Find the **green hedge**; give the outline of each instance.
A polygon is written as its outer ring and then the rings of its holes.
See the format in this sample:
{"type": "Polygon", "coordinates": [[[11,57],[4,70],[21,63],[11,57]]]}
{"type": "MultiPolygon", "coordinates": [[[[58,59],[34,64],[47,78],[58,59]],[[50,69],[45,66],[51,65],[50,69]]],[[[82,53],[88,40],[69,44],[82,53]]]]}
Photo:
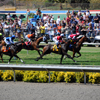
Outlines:
{"type": "MultiPolygon", "coordinates": [[[[82,72],[65,72],[51,71],[50,74],[50,81],[53,82],[63,82],[70,83],[74,82],[79,83],[84,83],[84,73],[82,72]]],[[[18,70],[15,71],[16,75],[16,81],[32,82],[39,82],[44,83],[48,82],[48,77],[49,79],[48,72],[46,71],[18,71],[20,70],[16,71],[18,70]]],[[[86,73],[86,81],[87,83],[98,84],[100,83],[100,73],[92,73],[88,72],[90,73],[86,73]]],[[[2,71],[0,69],[0,81],[13,81],[14,75],[13,71],[8,70],[2,71]]]]}

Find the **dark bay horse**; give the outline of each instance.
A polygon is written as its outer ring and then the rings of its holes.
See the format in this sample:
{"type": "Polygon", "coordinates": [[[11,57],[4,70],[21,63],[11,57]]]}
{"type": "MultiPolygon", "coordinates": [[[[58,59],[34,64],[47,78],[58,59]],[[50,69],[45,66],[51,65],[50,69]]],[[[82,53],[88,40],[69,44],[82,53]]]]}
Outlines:
{"type": "Polygon", "coordinates": [[[69,46],[68,49],[69,50],[73,52],[73,58],[76,57],[77,57],[77,58],[81,56],[81,53],[80,52],[83,42],[91,42],[89,38],[86,37],[86,35],[82,35],[84,36],[80,38],[76,44],[77,45],[73,45],[72,48],[69,46]],[[80,54],[77,56],[75,56],[75,52],[76,53],[80,54]]]}
{"type": "Polygon", "coordinates": [[[75,62],[76,62],[71,56],[67,54],[68,48],[70,44],[70,43],[73,41],[69,40],[63,44],[61,44],[61,46],[58,51],[54,50],[54,45],[49,44],[49,45],[44,46],[42,55],[39,57],[38,56],[36,60],[37,62],[40,58],[41,60],[43,56],[47,54],[50,54],[51,52],[62,55],[60,60],[60,64],[62,64],[62,60],[65,54],[68,58],[69,58],[73,60],[75,62]]]}
{"type": "Polygon", "coordinates": [[[9,46],[8,50],[6,50],[6,46],[2,45],[0,47],[0,56],[3,63],[3,57],[2,59],[3,55],[4,54],[10,56],[10,58],[8,64],[9,64],[13,56],[15,56],[15,57],[20,59],[22,63],[23,62],[24,63],[22,59],[17,56],[17,53],[21,51],[22,50],[25,43],[23,41],[16,43],[16,45],[13,45],[13,44],[9,46]]]}
{"type": "Polygon", "coordinates": [[[29,45],[26,44],[28,42],[24,43],[27,45],[24,46],[24,49],[29,50],[37,50],[40,56],[41,56],[40,51],[42,52],[43,51],[39,49],[40,47],[39,48],[39,43],[42,41],[48,43],[47,38],[46,36],[41,36],[43,37],[38,37],[40,38],[36,39],[36,41],[31,41],[29,45]]]}

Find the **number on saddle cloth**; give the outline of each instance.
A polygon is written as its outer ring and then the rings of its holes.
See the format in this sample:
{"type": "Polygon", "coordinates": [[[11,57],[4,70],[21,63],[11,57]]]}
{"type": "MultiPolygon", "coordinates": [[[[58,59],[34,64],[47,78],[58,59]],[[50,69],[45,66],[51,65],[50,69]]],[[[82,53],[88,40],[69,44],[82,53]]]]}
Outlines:
{"type": "Polygon", "coordinates": [[[58,49],[56,43],[53,47],[53,51],[60,51],[61,46],[60,44],[58,49]]]}

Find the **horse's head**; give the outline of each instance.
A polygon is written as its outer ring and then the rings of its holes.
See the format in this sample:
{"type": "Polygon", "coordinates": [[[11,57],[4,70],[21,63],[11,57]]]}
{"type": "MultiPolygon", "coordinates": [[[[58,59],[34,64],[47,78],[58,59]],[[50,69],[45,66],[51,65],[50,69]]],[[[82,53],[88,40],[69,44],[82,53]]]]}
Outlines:
{"type": "Polygon", "coordinates": [[[84,42],[89,42],[90,44],[91,40],[88,38],[87,37],[85,34],[83,38],[84,40],[84,42]]]}

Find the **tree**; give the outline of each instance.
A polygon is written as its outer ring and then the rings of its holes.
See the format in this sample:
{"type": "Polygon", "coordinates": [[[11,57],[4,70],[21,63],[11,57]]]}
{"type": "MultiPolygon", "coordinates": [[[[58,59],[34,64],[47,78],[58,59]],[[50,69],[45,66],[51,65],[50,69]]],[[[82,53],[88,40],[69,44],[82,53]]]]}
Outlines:
{"type": "Polygon", "coordinates": [[[63,9],[62,4],[63,2],[64,4],[66,0],[55,0],[55,2],[60,3],[60,10],[62,10],[63,9]]]}
{"type": "Polygon", "coordinates": [[[71,6],[74,7],[80,6],[82,9],[89,8],[90,1],[88,0],[71,0],[71,6]]]}

